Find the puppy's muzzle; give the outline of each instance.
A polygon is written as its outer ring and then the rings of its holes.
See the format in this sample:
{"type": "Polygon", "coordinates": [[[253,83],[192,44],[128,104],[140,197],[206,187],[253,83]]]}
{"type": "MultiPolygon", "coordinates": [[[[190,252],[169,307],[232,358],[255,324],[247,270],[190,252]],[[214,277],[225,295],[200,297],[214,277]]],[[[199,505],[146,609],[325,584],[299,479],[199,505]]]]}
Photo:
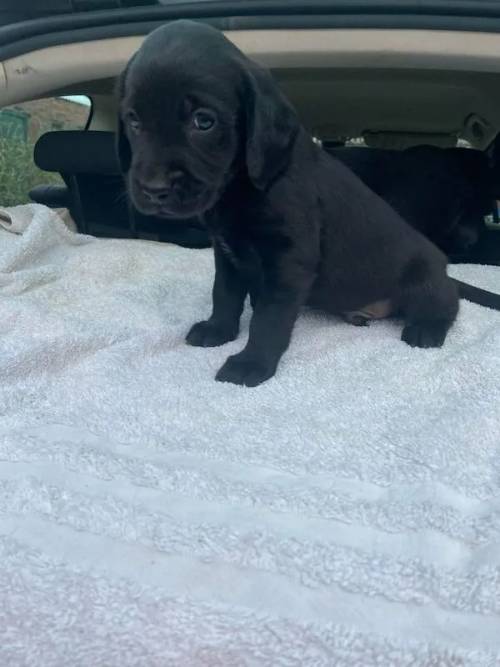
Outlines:
{"type": "Polygon", "coordinates": [[[156,179],[153,181],[146,181],[138,180],[137,183],[140,193],[149,204],[157,206],[163,206],[174,197],[182,198],[182,193],[185,188],[185,176],[183,172],[178,171],[170,174],[164,179],[156,179]]]}

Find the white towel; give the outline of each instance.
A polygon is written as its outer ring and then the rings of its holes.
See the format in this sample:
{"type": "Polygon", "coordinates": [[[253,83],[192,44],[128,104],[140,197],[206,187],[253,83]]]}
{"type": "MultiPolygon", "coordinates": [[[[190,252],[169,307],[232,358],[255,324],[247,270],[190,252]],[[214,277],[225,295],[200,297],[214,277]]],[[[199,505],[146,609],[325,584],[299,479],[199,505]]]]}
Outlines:
{"type": "MultiPolygon", "coordinates": [[[[303,313],[275,378],[254,390],[214,382],[214,375],[227,356],[243,347],[249,322],[246,311],[239,340],[217,349],[188,348],[182,340],[192,323],[210,314],[212,253],[138,241],[102,240],[74,235],[40,207],[20,236],[0,230],[0,665],[19,667],[238,666],[499,666],[500,662],[500,314],[465,302],[442,350],[414,350],[400,341],[401,326],[384,321],[360,329],[326,316],[303,313]]],[[[456,277],[500,291],[500,268],[463,266],[450,269],[456,277]]]]}
{"type": "Polygon", "coordinates": [[[53,224],[58,224],[62,222],[73,232],[77,231],[76,225],[68,209],[61,208],[53,210],[39,204],[32,203],[6,208],[0,208],[0,228],[18,234],[22,234],[35,218],[39,219],[48,216],[52,220],[53,224]]]}

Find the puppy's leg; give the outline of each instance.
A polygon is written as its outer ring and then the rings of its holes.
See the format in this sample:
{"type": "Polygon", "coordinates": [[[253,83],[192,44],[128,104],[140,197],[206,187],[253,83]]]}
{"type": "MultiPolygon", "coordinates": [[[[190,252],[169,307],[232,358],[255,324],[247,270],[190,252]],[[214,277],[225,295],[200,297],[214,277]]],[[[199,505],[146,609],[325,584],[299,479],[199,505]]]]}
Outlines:
{"type": "Polygon", "coordinates": [[[257,304],[250,325],[249,338],[246,347],[239,354],[229,357],[215,377],[219,381],[252,386],[260,384],[274,375],[280,358],[288,346],[295,321],[297,317],[300,305],[296,300],[288,303],[280,303],[266,299],[262,299],[257,304]]]}
{"type": "Polygon", "coordinates": [[[293,285],[275,287],[266,294],[261,294],[257,300],[251,321],[247,345],[239,354],[229,357],[216,376],[217,381],[229,382],[249,386],[257,386],[274,375],[279,361],[289,344],[292,332],[300,307],[304,302],[312,281],[312,276],[303,276],[301,280],[293,285]]]}
{"type": "Polygon", "coordinates": [[[459,303],[458,291],[456,286],[447,275],[431,279],[407,289],[401,302],[401,308],[406,322],[402,334],[402,340],[411,346],[424,348],[441,347],[445,340],[448,331],[455,319],[458,311],[459,303]]]}
{"type": "Polygon", "coordinates": [[[213,303],[213,309],[211,317],[206,321],[202,321],[194,325],[189,332],[186,338],[187,343],[194,346],[210,347],[219,346],[236,338],[239,330],[239,323],[247,292],[246,284],[234,266],[216,242],[214,246],[215,268],[215,278],[212,295],[213,303]]]}
{"type": "Polygon", "coordinates": [[[255,310],[257,304],[258,298],[258,292],[259,291],[254,288],[250,287],[249,291],[250,303],[252,310],[255,310]]]}

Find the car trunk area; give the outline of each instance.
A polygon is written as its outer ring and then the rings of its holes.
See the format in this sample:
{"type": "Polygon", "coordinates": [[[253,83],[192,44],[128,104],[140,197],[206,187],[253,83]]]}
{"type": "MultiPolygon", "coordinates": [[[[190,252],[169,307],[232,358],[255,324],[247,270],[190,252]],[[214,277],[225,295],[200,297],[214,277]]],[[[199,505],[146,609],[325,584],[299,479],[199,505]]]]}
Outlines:
{"type": "MultiPolygon", "coordinates": [[[[216,346],[186,345],[193,328],[203,330],[212,311],[214,255],[202,220],[168,220],[140,215],[129,202],[116,154],[117,78],[148,32],[165,21],[187,16],[214,24],[251,57],[269,68],[314,141],[353,171],[413,225],[450,251],[448,275],[462,286],[500,294],[500,12],[496,2],[291,0],[205,1],[76,0],[17,0],[8,4],[0,30],[0,107],[13,122],[0,125],[0,180],[9,168],[12,182],[30,182],[17,206],[0,204],[0,299],[2,311],[0,381],[0,665],[164,667],[327,667],[428,665],[486,667],[500,666],[500,414],[500,312],[487,301],[461,299],[458,314],[441,347],[413,347],[404,332],[419,330],[418,316],[405,322],[404,306],[385,319],[387,300],[340,314],[302,307],[275,374],[255,387],[215,381],[221,369],[244,349],[255,328],[255,300],[245,299],[235,336],[216,346]],[[22,123],[37,105],[60,115],[35,129],[22,123]],[[65,122],[68,107],[84,99],[86,105],[65,122]]],[[[392,267],[364,227],[369,239],[348,265],[371,288],[377,265],[392,267]],[[363,261],[373,252],[375,265],[363,261]]],[[[427,306],[432,289],[424,272],[420,302],[427,306]]],[[[410,273],[423,269],[410,247],[410,273]]],[[[267,335],[254,348],[267,352],[267,335]]],[[[272,316],[272,328],[288,318],[272,316]]]]}

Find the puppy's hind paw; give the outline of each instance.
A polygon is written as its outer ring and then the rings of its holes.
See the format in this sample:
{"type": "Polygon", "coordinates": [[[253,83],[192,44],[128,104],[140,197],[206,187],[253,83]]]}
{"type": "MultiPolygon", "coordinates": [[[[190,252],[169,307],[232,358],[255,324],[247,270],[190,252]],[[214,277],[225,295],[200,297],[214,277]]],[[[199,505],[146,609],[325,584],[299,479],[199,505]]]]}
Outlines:
{"type": "Polygon", "coordinates": [[[213,347],[220,346],[235,339],[238,333],[237,329],[215,324],[209,320],[196,323],[191,329],[186,338],[186,342],[190,345],[204,347],[213,347]]]}
{"type": "Polygon", "coordinates": [[[405,326],[402,333],[401,340],[405,342],[412,347],[429,348],[434,348],[441,347],[445,340],[450,323],[446,321],[432,321],[409,324],[405,326]]]}

